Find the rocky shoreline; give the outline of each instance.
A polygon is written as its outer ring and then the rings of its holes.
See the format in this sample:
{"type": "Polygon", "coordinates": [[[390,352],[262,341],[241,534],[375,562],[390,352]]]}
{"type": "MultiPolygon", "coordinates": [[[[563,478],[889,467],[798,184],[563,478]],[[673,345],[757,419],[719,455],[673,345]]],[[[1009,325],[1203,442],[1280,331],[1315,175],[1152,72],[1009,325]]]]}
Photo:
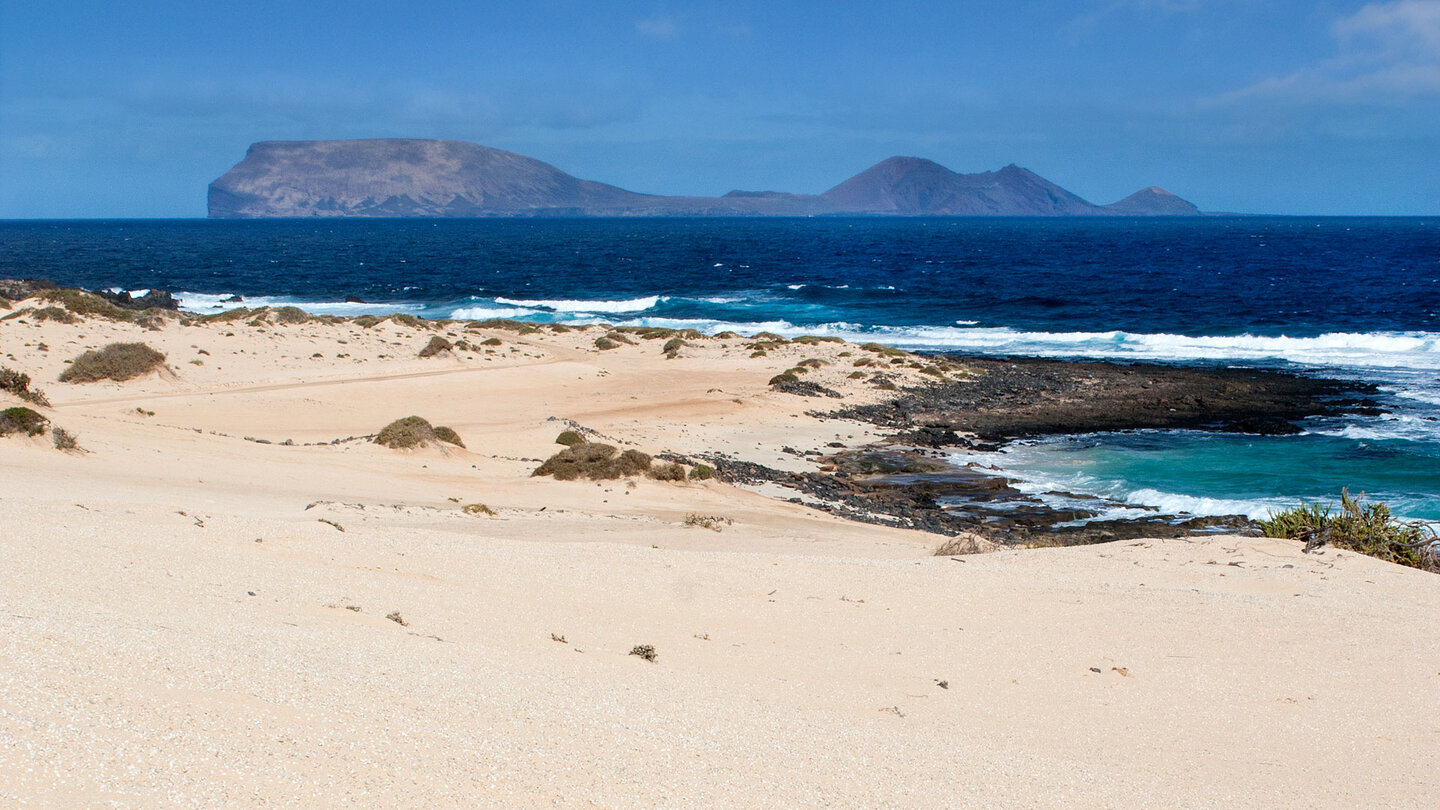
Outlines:
{"type": "Polygon", "coordinates": [[[811,450],[818,472],[792,473],[720,458],[711,459],[724,479],[743,484],[777,483],[802,493],[791,500],[853,520],[906,527],[948,535],[975,534],[1000,544],[1073,545],[1146,537],[1254,531],[1253,523],[1241,516],[1187,518],[1159,513],[1139,518],[1092,520],[1114,505],[1092,496],[1055,492],[1071,506],[1058,509],[1019,489],[997,469],[973,463],[957,469],[950,461],[952,450],[994,451],[1015,440],[1044,436],[1147,429],[1193,429],[1281,436],[1301,431],[1295,421],[1315,416],[1380,412],[1373,385],[1261,370],[1021,358],[951,357],[971,371],[969,378],[907,388],[889,402],[845,408],[813,416],[859,420],[893,431],[890,446],[825,455],[811,450]]]}

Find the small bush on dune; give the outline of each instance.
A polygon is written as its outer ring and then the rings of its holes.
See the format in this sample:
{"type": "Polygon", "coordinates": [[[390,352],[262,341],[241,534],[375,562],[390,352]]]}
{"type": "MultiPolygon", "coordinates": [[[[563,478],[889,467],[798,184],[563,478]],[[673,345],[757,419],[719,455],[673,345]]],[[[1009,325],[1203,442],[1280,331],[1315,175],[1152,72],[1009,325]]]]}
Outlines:
{"type": "Polygon", "coordinates": [[[422,319],[412,315],[401,313],[388,315],[389,320],[396,324],[416,329],[423,329],[428,328],[428,324],[422,319]]]}
{"type": "Polygon", "coordinates": [[[427,345],[420,350],[418,354],[419,358],[428,358],[452,349],[452,345],[446,338],[436,335],[431,337],[427,345]]]}
{"type": "Polygon", "coordinates": [[[503,342],[497,337],[493,337],[493,336],[482,341],[480,345],[485,346],[497,346],[502,345],[503,342]]]}
{"type": "Polygon", "coordinates": [[[803,335],[792,339],[792,343],[797,343],[809,345],[817,345],[821,343],[842,343],[845,341],[839,337],[829,336],[825,336],[803,335]]]}
{"type": "Polygon", "coordinates": [[[458,433],[451,428],[446,426],[434,426],[433,431],[436,439],[443,442],[463,448],[465,448],[465,445],[458,433]]]}
{"type": "Polygon", "coordinates": [[[37,321],[50,320],[65,324],[73,324],[77,322],[78,318],[68,310],[60,307],[52,306],[42,308],[33,310],[30,314],[37,321]]]}
{"type": "Polygon", "coordinates": [[[597,443],[583,443],[566,448],[554,455],[533,472],[531,476],[552,476],[559,480],[577,480],[584,477],[593,480],[609,480],[646,473],[651,469],[652,458],[647,454],[633,449],[620,452],[614,446],[597,443]]]}
{"type": "Polygon", "coordinates": [[[5,391],[26,401],[41,407],[49,407],[50,403],[42,391],[30,387],[31,380],[28,375],[0,366],[0,391],[5,391]]]}
{"type": "Polygon", "coordinates": [[[52,289],[39,294],[38,298],[57,304],[72,313],[84,316],[94,316],[110,320],[129,322],[134,321],[138,313],[134,310],[126,310],[94,294],[75,289],[52,289]]]}
{"type": "Polygon", "coordinates": [[[714,468],[706,464],[698,463],[689,471],[688,479],[695,480],[709,480],[715,478],[715,472],[714,468]]]}
{"type": "Polygon", "coordinates": [[[673,462],[660,462],[652,465],[646,475],[655,480],[677,482],[686,480],[686,470],[681,464],[673,462]]]}
{"type": "Polygon", "coordinates": [[[55,427],[52,431],[52,441],[55,449],[65,452],[79,451],[78,441],[76,437],[68,431],[60,427],[55,427]]]}
{"type": "Polygon", "coordinates": [[[14,433],[23,433],[28,436],[37,436],[43,434],[48,419],[32,409],[22,406],[17,406],[0,411],[0,436],[4,436],[14,433]]]}
{"type": "Polygon", "coordinates": [[[372,441],[392,449],[406,449],[424,445],[437,440],[435,428],[426,420],[418,416],[410,416],[395,421],[382,428],[372,441]]]}
{"type": "Polygon", "coordinates": [[[1365,503],[1363,494],[1356,499],[1343,489],[1339,513],[1332,513],[1332,507],[1311,503],[1270,515],[1270,519],[1259,522],[1266,536],[1306,541],[1306,552],[1327,544],[1399,564],[1431,571],[1440,571],[1440,551],[1436,545],[1440,540],[1433,529],[1420,522],[1397,520],[1384,503],[1365,503]]]}
{"type": "Polygon", "coordinates": [[[610,350],[618,348],[621,344],[605,336],[603,336],[593,341],[596,348],[600,350],[610,350]]]}
{"type": "Polygon", "coordinates": [[[555,443],[560,445],[571,446],[582,444],[586,442],[585,438],[577,432],[572,430],[562,431],[555,439],[555,443]]]}
{"type": "Polygon", "coordinates": [[[98,350],[92,350],[82,353],[58,378],[60,382],[81,383],[103,380],[126,381],[143,375],[162,367],[166,356],[143,343],[112,343],[98,350]]]}
{"type": "Polygon", "coordinates": [[[273,311],[272,318],[275,323],[284,324],[302,324],[307,322],[311,319],[309,314],[297,307],[293,306],[284,306],[278,308],[273,311]]]}
{"type": "Polygon", "coordinates": [[[374,315],[362,315],[353,319],[353,324],[367,329],[372,328],[380,323],[382,319],[374,315]]]}
{"type": "Polygon", "coordinates": [[[482,503],[471,503],[462,507],[462,511],[467,514],[479,516],[480,515],[494,516],[496,514],[494,510],[487,505],[482,503]]]}
{"type": "Polygon", "coordinates": [[[662,347],[662,352],[668,355],[673,355],[678,353],[680,349],[689,345],[682,338],[675,337],[668,340],[662,347]]]}
{"type": "Polygon", "coordinates": [[[794,383],[800,380],[794,373],[788,371],[775,375],[770,379],[768,385],[773,386],[782,385],[788,383],[794,383]]]}

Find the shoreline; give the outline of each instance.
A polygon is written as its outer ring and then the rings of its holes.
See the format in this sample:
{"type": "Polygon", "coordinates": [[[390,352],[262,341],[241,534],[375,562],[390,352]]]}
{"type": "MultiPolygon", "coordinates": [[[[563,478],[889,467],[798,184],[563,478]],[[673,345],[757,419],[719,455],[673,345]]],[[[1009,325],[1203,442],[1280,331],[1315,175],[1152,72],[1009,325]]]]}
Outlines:
{"type": "MultiPolygon", "coordinates": [[[[0,314],[0,365],[27,375],[50,406],[0,391],[3,407],[31,407],[48,421],[45,434],[0,436],[0,793],[5,806],[677,806],[860,806],[1427,806],[1435,794],[1433,684],[1440,657],[1429,620],[1440,608],[1436,576],[1328,547],[1307,555],[1299,542],[1223,533],[1054,548],[1003,548],[981,536],[913,530],[862,503],[866,524],[805,505],[810,496],[768,481],[733,484],[689,474],[572,481],[534,475],[566,430],[694,472],[704,463],[829,482],[848,498],[892,463],[935,462],[932,448],[895,449],[890,430],[824,412],[881,403],[929,381],[972,381],[963,362],[814,341],[405,319],[342,320],[273,309],[227,320],[132,310],[119,316],[81,299],[17,303],[0,314]],[[58,383],[82,351],[139,341],[166,355],[163,367],[125,382],[58,383]],[[365,438],[412,414],[453,429],[461,441],[391,450],[365,438]],[[842,398],[785,394],[769,381],[785,373],[842,398]],[[74,435],[78,451],[53,447],[55,427],[74,435]]],[[[922,488],[906,483],[887,490],[901,502],[922,488]]]]}

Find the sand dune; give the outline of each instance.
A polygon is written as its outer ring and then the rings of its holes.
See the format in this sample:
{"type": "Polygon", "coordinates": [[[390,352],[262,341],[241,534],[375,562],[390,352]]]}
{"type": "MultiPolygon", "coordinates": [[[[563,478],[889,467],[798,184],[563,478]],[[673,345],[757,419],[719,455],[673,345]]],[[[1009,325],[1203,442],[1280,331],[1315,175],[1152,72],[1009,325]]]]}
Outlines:
{"type": "Polygon", "coordinates": [[[851,373],[844,344],[783,345],[753,359],[746,340],[699,340],[667,360],[656,340],[597,351],[598,329],[558,333],[342,323],[166,325],[157,331],[95,319],[69,325],[29,317],[0,321],[0,364],[28,373],[52,400],[44,415],[76,435],[85,453],[59,453],[45,436],[0,438],[0,803],[6,806],[781,807],[1431,807],[1439,794],[1440,577],[1333,550],[1307,555],[1288,541],[1218,536],[934,558],[941,536],[852,522],[718,481],[559,481],[529,476],[572,423],[617,446],[690,457],[716,452],[785,469],[814,468],[791,452],[879,441],[873,427],[806,415],[833,402],[772,392],[766,380],[806,357],[832,361],[805,377],[860,401],[884,396],[851,373]],[[56,384],[55,377],[81,350],[136,339],[167,353],[169,370],[124,383],[56,384]],[[361,438],[410,413],[455,428],[467,445],[392,451],[361,438]],[[429,336],[446,333],[474,348],[418,359],[429,336]],[[685,524],[693,515],[723,517],[716,530],[685,524]],[[659,653],[653,664],[628,653],[646,643],[659,653]],[[462,507],[483,502],[495,515],[470,515],[462,507]]]}

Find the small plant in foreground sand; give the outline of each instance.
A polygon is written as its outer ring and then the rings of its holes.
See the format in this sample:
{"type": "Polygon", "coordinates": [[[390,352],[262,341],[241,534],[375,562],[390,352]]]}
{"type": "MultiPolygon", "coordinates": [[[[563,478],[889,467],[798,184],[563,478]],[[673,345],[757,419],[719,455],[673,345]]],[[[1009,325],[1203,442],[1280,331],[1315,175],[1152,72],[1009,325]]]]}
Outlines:
{"type": "Polygon", "coordinates": [[[654,663],[658,659],[658,654],[652,644],[634,645],[628,655],[640,657],[647,661],[654,663]]]}
{"type": "Polygon", "coordinates": [[[452,344],[446,338],[436,335],[431,337],[428,343],[419,351],[418,356],[421,358],[428,358],[452,349],[452,344]]]}
{"type": "Polygon", "coordinates": [[[166,356],[145,344],[135,343],[112,343],[98,350],[90,350],[81,354],[59,376],[59,382],[82,383],[103,380],[126,381],[143,375],[162,367],[166,356]]]}
{"type": "Polygon", "coordinates": [[[41,407],[49,407],[50,403],[42,391],[30,387],[31,380],[28,375],[0,366],[0,391],[5,391],[23,400],[41,407]]]}
{"type": "Polygon", "coordinates": [[[4,436],[14,433],[23,433],[28,436],[38,436],[44,433],[48,419],[44,416],[30,408],[22,406],[17,406],[0,411],[0,436],[4,436]]]}
{"type": "Polygon", "coordinates": [[[1419,521],[1405,521],[1394,518],[1386,504],[1365,502],[1363,494],[1353,498],[1346,489],[1342,489],[1339,513],[1332,512],[1332,507],[1311,503],[1270,515],[1259,523],[1266,536],[1306,541],[1306,551],[1312,551],[1327,544],[1395,563],[1440,573],[1440,538],[1434,528],[1419,521]]]}
{"type": "Polygon", "coordinates": [[[408,627],[409,623],[402,616],[399,611],[395,611],[386,615],[386,618],[398,624],[403,627],[408,627]]]}
{"type": "Polygon", "coordinates": [[[68,431],[61,427],[54,427],[52,431],[52,441],[55,449],[65,452],[72,452],[80,450],[76,437],[68,431]]]}
{"type": "Polygon", "coordinates": [[[484,515],[489,516],[497,515],[495,511],[487,505],[482,503],[470,503],[462,507],[462,511],[466,514],[476,516],[484,515]]]}
{"type": "Polygon", "coordinates": [[[697,513],[688,513],[684,519],[683,524],[686,528],[695,527],[709,529],[717,532],[722,531],[725,526],[733,525],[733,520],[722,516],[701,515],[697,513]]]}

